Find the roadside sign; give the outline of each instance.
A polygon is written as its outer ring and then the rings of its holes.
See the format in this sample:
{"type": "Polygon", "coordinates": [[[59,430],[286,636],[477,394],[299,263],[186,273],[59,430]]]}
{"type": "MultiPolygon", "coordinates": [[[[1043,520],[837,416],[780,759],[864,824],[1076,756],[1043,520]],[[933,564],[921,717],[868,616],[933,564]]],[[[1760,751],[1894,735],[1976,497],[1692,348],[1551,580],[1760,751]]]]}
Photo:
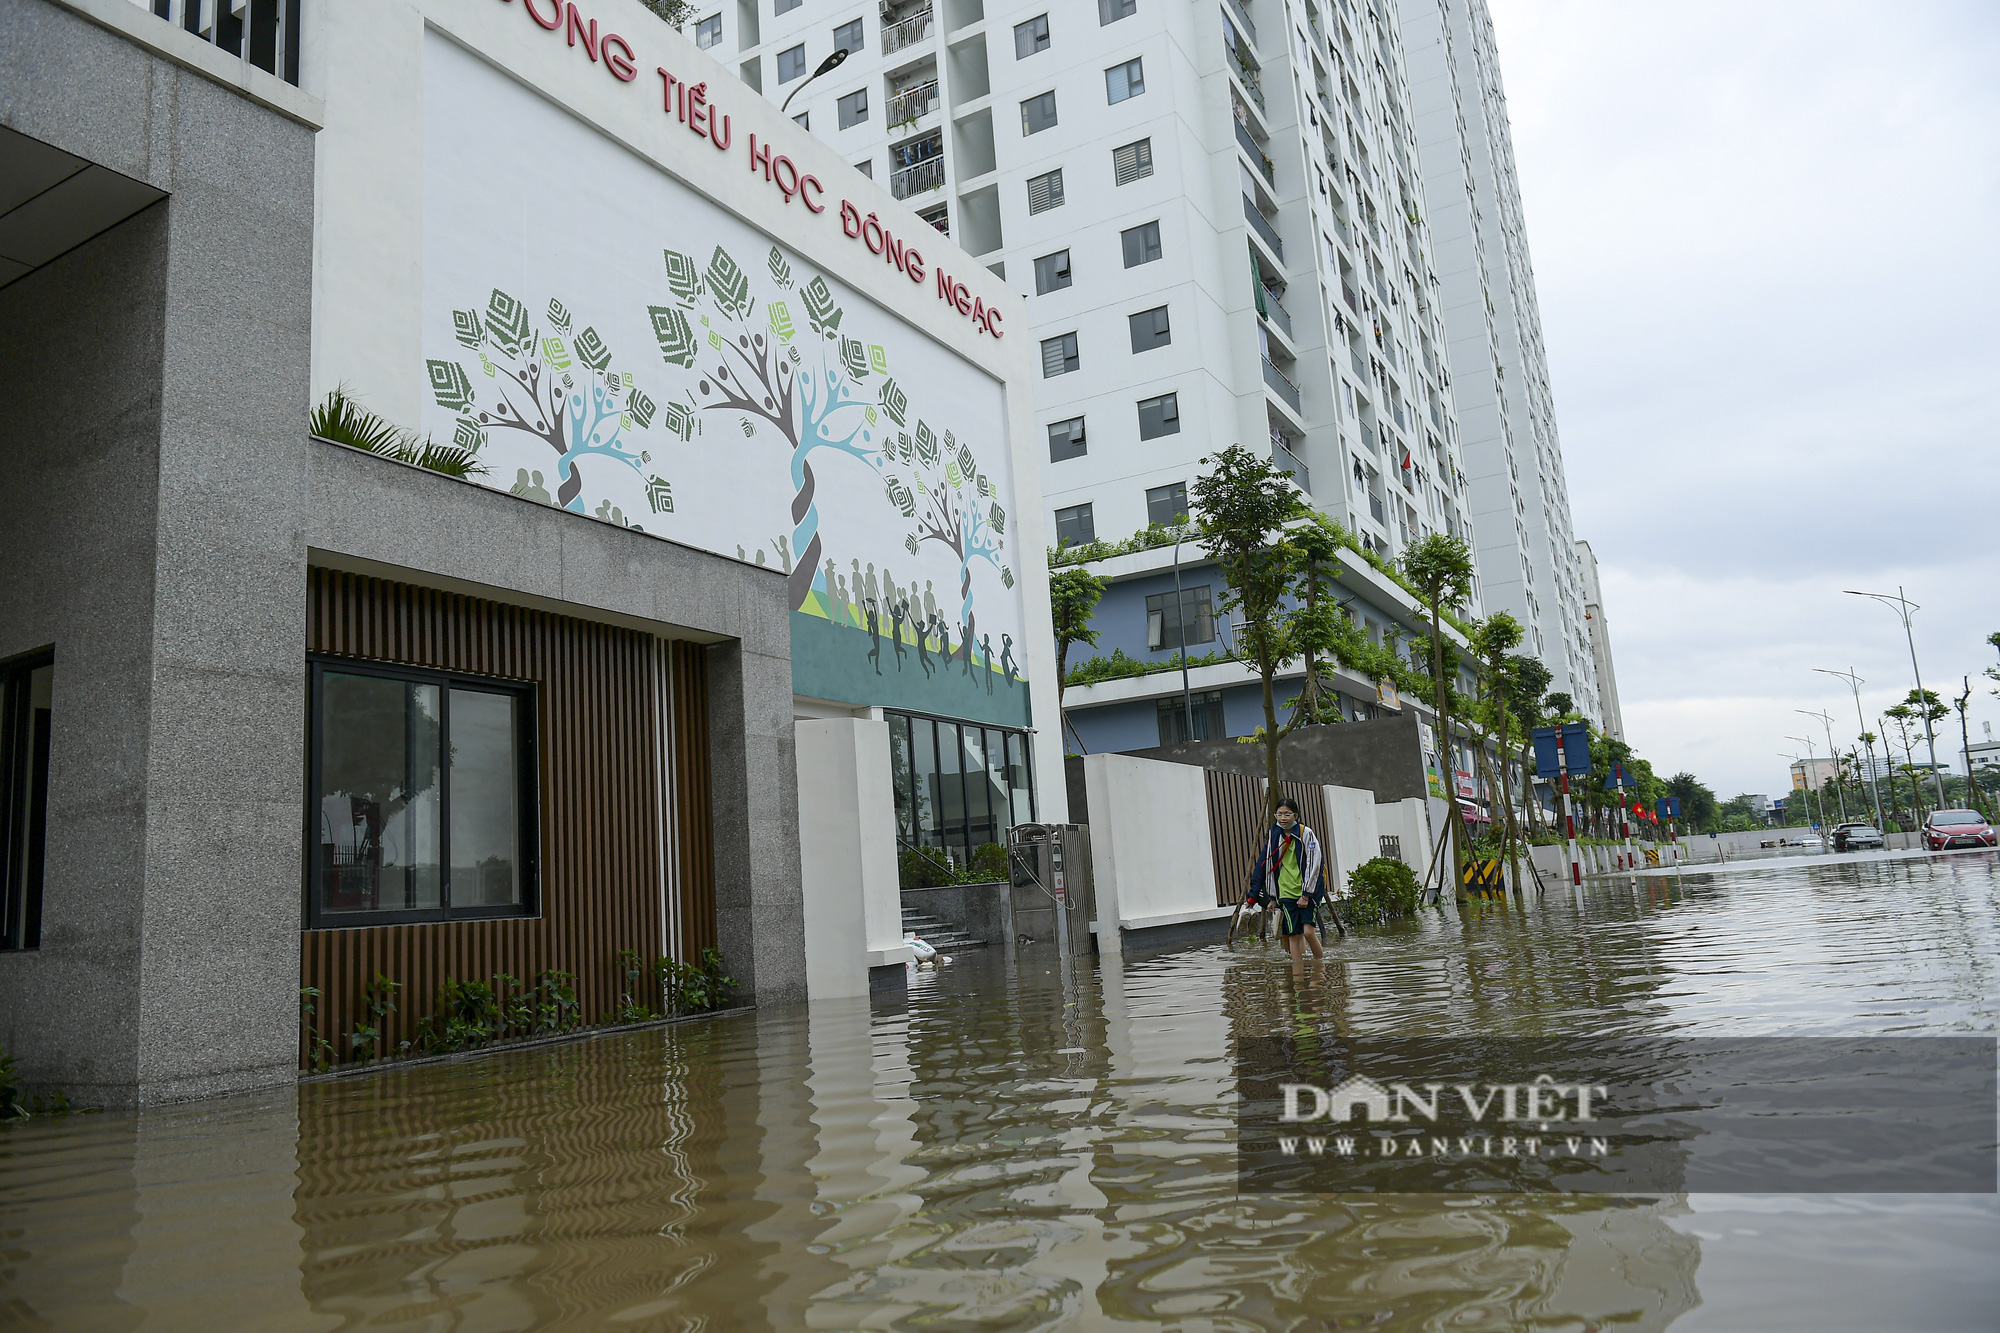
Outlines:
{"type": "Polygon", "coordinates": [[[1568,771],[1572,777],[1589,774],[1590,766],[1587,723],[1573,722],[1557,727],[1537,727],[1532,732],[1538,777],[1553,778],[1558,772],[1556,749],[1557,738],[1560,734],[1568,771]]]}

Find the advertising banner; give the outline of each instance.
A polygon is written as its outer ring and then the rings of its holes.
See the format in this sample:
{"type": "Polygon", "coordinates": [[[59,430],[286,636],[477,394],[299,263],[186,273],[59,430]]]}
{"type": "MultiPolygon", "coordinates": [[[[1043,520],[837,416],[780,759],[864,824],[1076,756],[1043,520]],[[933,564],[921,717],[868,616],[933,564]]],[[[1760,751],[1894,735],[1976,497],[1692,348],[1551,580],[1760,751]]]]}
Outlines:
{"type": "MultiPolygon", "coordinates": [[[[1021,667],[1022,614],[1010,528],[1014,499],[1003,384],[676,180],[436,34],[425,43],[424,354],[430,394],[422,429],[474,451],[488,486],[784,573],[790,594],[795,693],[1017,726],[1031,723],[1021,667]]],[[[870,246],[920,242],[891,236],[871,214],[870,246]]]]}

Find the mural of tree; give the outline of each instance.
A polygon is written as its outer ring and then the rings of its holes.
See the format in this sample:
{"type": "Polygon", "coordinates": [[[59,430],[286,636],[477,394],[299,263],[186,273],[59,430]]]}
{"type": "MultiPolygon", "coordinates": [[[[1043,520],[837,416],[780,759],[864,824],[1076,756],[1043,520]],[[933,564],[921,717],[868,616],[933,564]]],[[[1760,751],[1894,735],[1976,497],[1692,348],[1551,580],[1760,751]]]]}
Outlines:
{"type": "Polygon", "coordinates": [[[463,347],[476,354],[483,376],[496,382],[489,388],[477,387],[460,362],[431,359],[425,363],[434,398],[443,409],[461,413],[460,431],[518,431],[541,441],[558,455],[556,504],[584,513],[582,459],[599,455],[639,472],[651,456],[628,443],[627,432],[649,429],[656,407],[629,374],[611,371],[612,354],[592,326],[574,334],[572,315],[560,301],[548,302],[548,332],[532,327],[526,305],[496,287],[483,316],[475,309],[453,311],[454,336],[463,347]]]}
{"type": "Polygon", "coordinates": [[[939,542],[957,558],[960,576],[962,641],[956,656],[971,664],[973,646],[977,640],[971,569],[974,560],[983,560],[1001,572],[1005,586],[1012,587],[1012,574],[999,563],[1004,546],[1005,511],[992,496],[992,486],[978,467],[971,447],[959,444],[948,429],[940,443],[926,422],[918,421],[913,439],[899,435],[897,443],[908,451],[901,455],[917,469],[914,488],[905,488],[892,476],[890,484],[908,498],[903,512],[916,520],[916,528],[905,541],[913,555],[927,542],[939,542]]]}
{"type": "MultiPolygon", "coordinates": [[[[837,334],[842,314],[823,278],[816,277],[799,292],[818,346],[804,353],[786,301],[767,303],[764,328],[751,322],[757,304],[746,273],[729,253],[718,245],[704,271],[693,257],[670,250],[664,252],[668,286],[677,305],[648,307],[662,356],[671,364],[703,370],[697,389],[703,409],[728,412],[771,425],[788,445],[794,489],[792,550],[796,553],[789,589],[791,609],[800,609],[816,586],[826,595],[812,453],[824,449],[846,454],[877,470],[883,465],[871,443],[878,415],[873,403],[858,392],[859,382],[886,359],[881,351],[837,334]]],[[[767,267],[781,291],[791,286],[792,272],[781,251],[772,247],[767,267]]]]}

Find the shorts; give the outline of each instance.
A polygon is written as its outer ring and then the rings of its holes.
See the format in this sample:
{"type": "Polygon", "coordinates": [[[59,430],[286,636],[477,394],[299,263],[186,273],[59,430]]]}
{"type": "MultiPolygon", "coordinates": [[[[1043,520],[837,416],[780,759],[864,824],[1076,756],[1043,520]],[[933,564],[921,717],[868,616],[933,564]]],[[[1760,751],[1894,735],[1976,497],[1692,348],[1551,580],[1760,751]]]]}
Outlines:
{"type": "Polygon", "coordinates": [[[1316,911],[1313,903],[1303,898],[1280,900],[1280,934],[1286,936],[1302,935],[1306,929],[1316,925],[1316,911]]]}

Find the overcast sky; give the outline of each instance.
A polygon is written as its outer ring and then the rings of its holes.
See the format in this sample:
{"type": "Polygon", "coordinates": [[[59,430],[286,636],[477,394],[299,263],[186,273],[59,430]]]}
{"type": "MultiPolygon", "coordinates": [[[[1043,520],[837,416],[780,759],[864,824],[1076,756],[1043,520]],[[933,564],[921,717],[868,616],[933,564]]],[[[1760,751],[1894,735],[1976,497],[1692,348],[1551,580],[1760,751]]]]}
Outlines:
{"type": "MultiPolygon", "coordinates": [[[[1598,0],[1492,0],[1576,530],[1600,559],[1627,738],[1663,775],[1688,768],[1726,798],[1741,791],[1784,793],[1791,736],[1812,735],[1824,754],[1824,728],[1793,709],[1829,710],[1842,748],[1858,733],[1852,694],[1813,667],[1858,670],[1870,716],[1912,688],[1909,653],[1896,615],[1841,590],[1906,591],[1917,602],[1916,647],[1926,686],[1949,697],[1999,658],[1983,638],[2000,627],[2000,37],[2000,3],[1605,4],[1598,0]]],[[[2000,701],[1984,681],[1971,716],[2000,730],[2000,701]]]]}

